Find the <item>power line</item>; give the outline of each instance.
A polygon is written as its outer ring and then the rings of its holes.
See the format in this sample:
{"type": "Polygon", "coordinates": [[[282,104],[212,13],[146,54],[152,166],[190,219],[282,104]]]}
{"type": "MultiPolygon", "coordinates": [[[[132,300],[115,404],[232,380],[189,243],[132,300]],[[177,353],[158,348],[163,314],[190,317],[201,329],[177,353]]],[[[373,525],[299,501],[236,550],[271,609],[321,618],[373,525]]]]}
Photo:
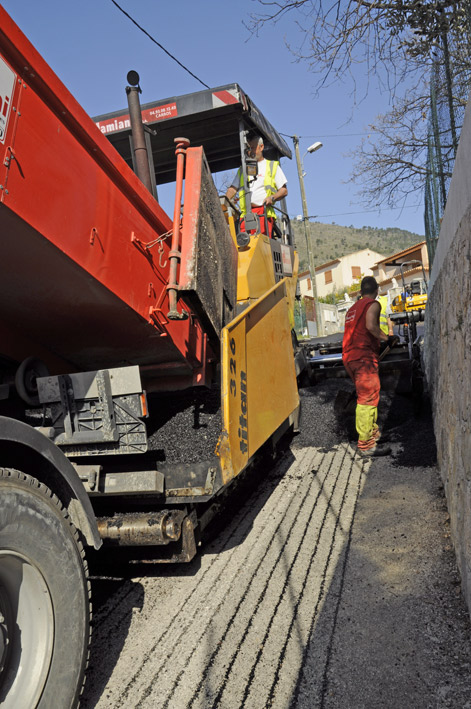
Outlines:
{"type": "Polygon", "coordinates": [[[205,87],[209,89],[210,87],[200,79],[174,56],[164,47],[130,16],[115,0],[110,1],[137,27],[153,42],[160,48],[172,59],[181,67],[186,71],[194,78],[205,87]]]}
{"type": "MultiPolygon", "coordinates": [[[[349,133],[343,134],[343,133],[315,135],[307,135],[297,136],[301,139],[324,138],[350,137],[357,136],[355,137],[362,136],[366,136],[376,132],[378,132],[374,130],[366,131],[359,133],[349,133]]],[[[284,133],[279,133],[285,137],[293,139],[295,137],[284,133]]]]}

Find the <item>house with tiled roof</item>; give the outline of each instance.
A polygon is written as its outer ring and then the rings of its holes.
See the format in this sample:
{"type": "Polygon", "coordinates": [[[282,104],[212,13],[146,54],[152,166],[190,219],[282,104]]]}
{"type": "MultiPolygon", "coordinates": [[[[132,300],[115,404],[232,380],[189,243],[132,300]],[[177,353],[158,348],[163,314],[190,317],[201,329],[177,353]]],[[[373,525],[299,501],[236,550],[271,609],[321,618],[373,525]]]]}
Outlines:
{"type": "Polygon", "coordinates": [[[422,264],[428,279],[429,265],[428,253],[425,240],[417,244],[378,261],[373,270],[373,274],[380,286],[380,291],[387,291],[391,286],[393,277],[400,285],[401,277],[401,267],[402,265],[406,284],[415,279],[422,277],[422,264]]]}
{"type": "MultiPolygon", "coordinates": [[[[379,287],[379,291],[381,295],[386,295],[390,290],[394,289],[394,296],[402,289],[401,267],[403,272],[406,286],[415,280],[422,279],[425,271],[425,277],[428,282],[429,275],[429,262],[426,242],[423,241],[408,248],[380,260],[376,263],[372,269],[372,274],[377,280],[379,287]]],[[[355,297],[356,293],[352,293],[352,297],[355,297]]]]}
{"type": "MultiPolygon", "coordinates": [[[[354,284],[356,280],[362,276],[373,275],[373,268],[376,264],[385,260],[385,256],[371,249],[362,249],[362,250],[331,260],[315,268],[317,293],[318,297],[324,297],[334,292],[340,293],[354,284]]],[[[309,271],[304,271],[298,275],[301,296],[312,296],[312,288],[309,271]]]]}

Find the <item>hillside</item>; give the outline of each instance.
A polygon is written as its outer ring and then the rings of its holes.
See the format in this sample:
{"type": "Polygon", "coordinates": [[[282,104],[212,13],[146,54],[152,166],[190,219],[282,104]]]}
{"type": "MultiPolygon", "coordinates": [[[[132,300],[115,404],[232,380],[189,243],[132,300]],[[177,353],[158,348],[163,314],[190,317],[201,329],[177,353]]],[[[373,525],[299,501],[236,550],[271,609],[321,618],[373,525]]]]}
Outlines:
{"type": "MultiPolygon", "coordinates": [[[[362,249],[369,248],[386,256],[423,241],[425,237],[411,232],[396,228],[381,229],[372,227],[363,227],[358,229],[353,227],[344,227],[334,224],[323,224],[319,222],[310,222],[311,243],[315,265],[318,266],[328,261],[362,249]]],[[[306,246],[303,223],[293,220],[291,222],[302,268],[307,267],[306,246]]]]}

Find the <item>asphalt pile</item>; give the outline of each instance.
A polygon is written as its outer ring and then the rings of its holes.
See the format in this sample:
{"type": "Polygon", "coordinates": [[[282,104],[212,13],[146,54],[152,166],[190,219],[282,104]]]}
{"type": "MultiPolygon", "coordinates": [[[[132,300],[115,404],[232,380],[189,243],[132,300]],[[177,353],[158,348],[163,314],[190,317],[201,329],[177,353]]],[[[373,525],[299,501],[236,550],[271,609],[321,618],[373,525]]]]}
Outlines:
{"type": "MultiPolygon", "coordinates": [[[[353,383],[348,379],[337,379],[333,378],[317,382],[315,386],[307,387],[300,390],[301,404],[301,431],[292,442],[292,448],[301,448],[309,446],[323,447],[327,449],[342,442],[356,443],[357,437],[355,426],[355,409],[356,401],[353,383]]],[[[413,467],[417,466],[428,467],[436,465],[437,459],[431,405],[427,391],[423,395],[420,408],[412,395],[381,391],[378,413],[378,421],[381,431],[389,436],[394,443],[399,443],[392,459],[393,465],[413,467]]]]}
{"type": "Polygon", "coordinates": [[[221,396],[219,386],[208,389],[201,387],[176,393],[149,396],[149,405],[150,417],[147,423],[150,450],[154,451],[158,460],[175,463],[194,463],[209,459],[214,452],[221,432],[221,396]]]}
{"type": "MultiPolygon", "coordinates": [[[[149,447],[159,460],[179,463],[184,462],[191,463],[209,459],[215,450],[222,429],[220,387],[215,385],[212,389],[196,388],[174,394],[151,395],[149,405],[151,416],[147,423],[149,438],[149,447]]],[[[327,449],[343,442],[356,443],[355,416],[356,401],[353,383],[348,379],[334,379],[319,380],[314,386],[300,388],[301,412],[300,433],[294,437],[291,446],[296,449],[312,446],[327,449]]],[[[378,411],[378,420],[381,430],[399,444],[393,458],[393,465],[432,466],[436,464],[436,449],[430,400],[426,392],[419,408],[412,395],[382,391],[378,411]]]]}
{"type": "Polygon", "coordinates": [[[342,420],[337,416],[335,403],[339,390],[346,391],[346,399],[354,390],[353,384],[347,380],[327,379],[317,383],[313,386],[303,388],[299,390],[301,402],[301,412],[300,433],[293,439],[292,448],[302,448],[311,446],[329,449],[343,440],[353,440],[353,432],[351,437],[342,420]]]}

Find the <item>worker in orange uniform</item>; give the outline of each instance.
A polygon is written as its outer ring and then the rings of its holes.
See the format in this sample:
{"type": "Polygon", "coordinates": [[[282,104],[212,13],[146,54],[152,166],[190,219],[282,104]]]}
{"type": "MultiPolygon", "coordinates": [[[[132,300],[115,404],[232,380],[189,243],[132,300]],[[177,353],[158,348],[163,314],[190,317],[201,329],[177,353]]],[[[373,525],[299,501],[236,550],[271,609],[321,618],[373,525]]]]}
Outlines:
{"type": "MultiPolygon", "coordinates": [[[[274,208],[274,203],[288,194],[287,181],[278,161],[270,161],[265,159],[263,155],[264,147],[263,139],[255,134],[249,134],[247,141],[248,147],[248,156],[256,160],[257,174],[253,177],[248,179],[249,194],[246,196],[243,179],[241,169],[237,173],[233,182],[226,192],[226,196],[230,201],[239,192],[239,204],[242,221],[245,214],[250,210],[259,216],[260,226],[260,233],[266,234],[272,239],[273,227],[276,216],[274,208]],[[268,230],[265,224],[265,209],[267,214],[268,230]]],[[[241,232],[245,229],[241,220],[241,232]]]]}
{"type": "Polygon", "coordinates": [[[389,336],[380,329],[380,318],[381,304],[376,300],[378,293],[378,284],[373,276],[365,276],[361,282],[361,298],[347,311],[342,348],[344,365],[355,386],[357,394],[356,421],[356,429],[358,433],[358,453],[363,457],[386,455],[392,451],[389,447],[377,445],[380,435],[377,423],[377,410],[380,392],[380,384],[378,368],[378,358],[381,342],[388,342],[391,346],[395,340],[394,336],[389,336]]]}

